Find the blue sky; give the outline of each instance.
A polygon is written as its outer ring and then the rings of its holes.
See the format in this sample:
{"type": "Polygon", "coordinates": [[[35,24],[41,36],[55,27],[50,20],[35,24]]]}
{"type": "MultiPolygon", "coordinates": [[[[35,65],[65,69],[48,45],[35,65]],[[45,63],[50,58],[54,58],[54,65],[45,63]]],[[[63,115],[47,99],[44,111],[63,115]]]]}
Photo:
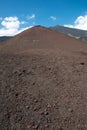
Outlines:
{"type": "Polygon", "coordinates": [[[0,0],[0,36],[5,35],[14,35],[20,32],[29,27],[36,25],[40,25],[47,26],[47,27],[57,25],[61,25],[69,27],[82,29],[87,30],[87,0],[0,0]]]}

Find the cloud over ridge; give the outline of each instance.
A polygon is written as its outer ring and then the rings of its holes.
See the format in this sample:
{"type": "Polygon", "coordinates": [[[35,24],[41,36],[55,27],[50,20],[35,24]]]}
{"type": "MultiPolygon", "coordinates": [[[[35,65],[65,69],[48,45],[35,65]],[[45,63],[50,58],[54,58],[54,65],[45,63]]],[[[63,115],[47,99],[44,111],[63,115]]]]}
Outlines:
{"type": "Polygon", "coordinates": [[[87,13],[86,15],[77,17],[77,19],[75,20],[73,25],[69,24],[63,26],[68,27],[75,28],[83,30],[87,30],[87,13]]]}
{"type": "Polygon", "coordinates": [[[29,20],[35,19],[36,15],[34,14],[30,15],[28,15],[27,18],[29,20]]]}
{"type": "Polygon", "coordinates": [[[0,36],[13,36],[21,32],[26,29],[30,28],[32,26],[28,27],[22,28],[19,27],[23,24],[27,24],[26,23],[25,21],[20,21],[17,16],[12,16],[14,17],[10,16],[12,17],[6,17],[1,19],[2,21],[1,20],[1,25],[2,27],[0,29],[0,36]]]}

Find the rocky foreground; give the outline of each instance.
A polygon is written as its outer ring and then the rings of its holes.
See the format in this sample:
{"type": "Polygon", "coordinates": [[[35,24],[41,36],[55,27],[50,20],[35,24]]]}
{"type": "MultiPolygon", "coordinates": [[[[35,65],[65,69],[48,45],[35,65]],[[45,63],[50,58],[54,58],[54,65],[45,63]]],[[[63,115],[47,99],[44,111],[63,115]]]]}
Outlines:
{"type": "Polygon", "coordinates": [[[81,51],[75,51],[60,49],[54,49],[47,47],[49,48],[41,49],[32,49],[25,51],[22,50],[22,52],[16,53],[7,53],[6,49],[1,51],[0,54],[0,130],[87,130],[87,52],[83,50],[81,51]]]}

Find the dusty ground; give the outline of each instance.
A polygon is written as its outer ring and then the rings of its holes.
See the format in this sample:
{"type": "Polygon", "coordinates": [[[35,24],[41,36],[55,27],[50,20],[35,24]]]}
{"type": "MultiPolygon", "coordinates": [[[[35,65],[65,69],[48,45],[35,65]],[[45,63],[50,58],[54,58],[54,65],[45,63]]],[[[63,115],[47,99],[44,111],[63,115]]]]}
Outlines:
{"type": "Polygon", "coordinates": [[[64,51],[60,49],[48,49],[49,47],[46,49],[30,49],[30,50],[25,52],[25,51],[18,54],[8,53],[6,51],[0,53],[0,130],[87,130],[87,52],[83,50],[84,51],[72,51],[66,50],[64,51]]]}

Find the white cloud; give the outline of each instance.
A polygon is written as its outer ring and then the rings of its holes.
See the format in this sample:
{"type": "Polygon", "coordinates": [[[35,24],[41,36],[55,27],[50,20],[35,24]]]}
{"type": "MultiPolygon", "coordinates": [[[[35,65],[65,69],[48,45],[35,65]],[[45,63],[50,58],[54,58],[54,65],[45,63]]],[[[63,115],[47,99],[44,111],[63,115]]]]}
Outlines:
{"type": "Polygon", "coordinates": [[[57,18],[54,16],[50,16],[50,20],[51,18],[54,22],[57,18]]]}
{"type": "Polygon", "coordinates": [[[27,18],[28,20],[35,19],[36,15],[34,14],[33,13],[30,17],[28,14],[27,18]]]}
{"type": "Polygon", "coordinates": [[[21,21],[21,24],[27,24],[27,22],[25,21],[21,21]]]}
{"type": "Polygon", "coordinates": [[[77,17],[77,18],[72,26],[71,24],[70,26],[70,24],[68,25],[63,25],[66,27],[77,28],[78,29],[87,30],[87,13],[86,15],[77,17]]]}
{"type": "Polygon", "coordinates": [[[3,28],[1,29],[0,30],[0,36],[12,36],[17,34],[18,30],[16,29],[7,29],[7,30],[3,28]]]}
{"type": "Polygon", "coordinates": [[[4,19],[1,23],[1,25],[5,27],[7,29],[18,29],[21,23],[20,22],[17,17],[8,17],[4,18],[4,19]]]}
{"type": "MultiPolygon", "coordinates": [[[[0,36],[13,36],[21,32],[24,30],[28,29],[29,27],[26,27],[26,28],[22,28],[20,29],[20,25],[27,23],[25,21],[21,21],[18,19],[18,17],[15,16],[15,17],[5,17],[4,19],[2,19],[2,21],[1,21],[1,26],[2,26],[2,28],[0,28],[0,36]]],[[[31,26],[30,27],[31,27],[31,26]]]]}

